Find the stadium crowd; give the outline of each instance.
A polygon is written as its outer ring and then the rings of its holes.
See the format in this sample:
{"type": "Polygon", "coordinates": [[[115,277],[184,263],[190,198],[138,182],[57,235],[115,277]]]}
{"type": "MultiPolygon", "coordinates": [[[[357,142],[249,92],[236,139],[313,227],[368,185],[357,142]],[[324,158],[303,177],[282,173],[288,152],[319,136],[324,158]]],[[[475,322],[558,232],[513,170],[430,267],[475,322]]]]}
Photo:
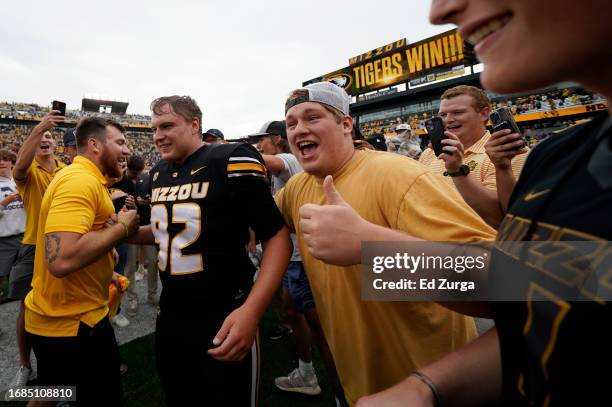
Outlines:
{"type": "MultiPolygon", "coordinates": [[[[557,109],[603,102],[607,102],[602,95],[579,88],[564,88],[551,90],[543,93],[537,93],[510,98],[487,91],[492,103],[491,108],[495,110],[500,107],[507,107],[511,109],[512,114],[516,116],[524,114],[543,112],[549,113],[557,109]]],[[[360,121],[360,129],[363,135],[382,134],[389,138],[395,136],[395,126],[402,123],[408,123],[415,130],[425,131],[424,122],[428,119],[437,115],[439,104],[437,100],[423,102],[403,108],[404,114],[393,115],[382,120],[360,121]]],[[[554,117],[556,114],[550,113],[549,117],[554,117]]]]}
{"type": "Polygon", "coordinates": [[[149,273],[148,302],[158,308],[155,337],[156,369],[168,405],[257,405],[259,364],[258,322],[276,294],[283,298],[279,325],[292,328],[298,350],[298,366],[273,382],[280,390],[311,395],[320,393],[321,384],[333,388],[336,406],[370,407],[472,405],[549,406],[609,404],[608,376],[599,369],[610,359],[609,257],[612,154],[612,125],[608,110],[580,123],[558,122],[517,132],[510,119],[502,127],[486,128],[492,110],[505,106],[518,115],[602,101],[612,96],[609,66],[581,62],[609,53],[611,3],[593,0],[590,8],[570,1],[514,2],[508,5],[482,0],[433,0],[430,18],[434,24],[456,24],[471,42],[484,65],[482,88],[462,85],[445,89],[432,110],[365,124],[362,131],[352,122],[349,94],[331,82],[318,82],[290,91],[284,103],[284,119],[268,121],[248,136],[249,143],[228,143],[220,129],[203,130],[199,104],[189,96],[162,96],[151,102],[151,117],[53,112],[35,105],[5,104],[1,107],[22,120],[39,120],[35,126],[2,125],[0,157],[0,277],[8,279],[9,297],[20,301],[21,311],[16,322],[20,366],[11,389],[26,385],[33,378],[32,351],[37,360],[39,386],[75,385],[80,405],[123,405],[122,364],[114,334],[138,309],[138,298],[129,287],[136,279],[139,251],[149,273]],[[500,296],[456,301],[432,295],[429,301],[389,300],[364,301],[368,281],[361,272],[371,244],[366,242],[392,242],[406,250],[413,243],[425,244],[438,257],[463,255],[487,250],[482,266],[464,265],[486,275],[491,292],[500,296]],[[601,93],[583,97],[569,89],[514,99],[491,98],[492,92],[514,93],[542,87],[570,79],[601,93]],[[328,383],[319,383],[312,364],[311,344],[317,345],[328,371],[328,383]],[[124,311],[109,304],[112,291],[128,293],[124,311]],[[483,333],[477,333],[474,317],[493,318],[495,326],[483,333]],[[594,243],[597,252],[579,255],[577,240],[594,243]],[[431,145],[418,134],[425,120],[431,130],[431,145]],[[556,259],[560,242],[574,257],[556,259]],[[487,41],[488,35],[498,29],[503,40],[487,41]],[[157,298],[157,273],[164,289],[157,298]],[[432,122],[442,126],[436,139],[432,122]],[[518,243],[537,243],[521,251],[518,243]],[[59,128],[70,119],[76,127],[59,128]],[[132,129],[150,126],[152,133],[132,129]]]}
{"type": "MultiPolygon", "coordinates": [[[[138,114],[123,114],[96,112],[90,112],[83,110],[67,110],[65,118],[67,123],[75,123],[85,117],[95,116],[114,119],[126,127],[149,127],[151,116],[138,114]]],[[[50,108],[31,103],[18,103],[0,102],[0,119],[4,118],[11,119],[22,120],[39,121],[50,112],[50,108]]]]}
{"type": "MultiPolygon", "coordinates": [[[[547,112],[552,119],[555,109],[606,102],[602,95],[576,87],[570,87],[522,96],[510,98],[487,91],[492,103],[490,108],[509,107],[515,116],[528,113],[547,112]]],[[[95,113],[78,110],[68,110],[67,114],[68,122],[74,124],[83,117],[97,116],[114,119],[128,129],[127,134],[130,146],[136,153],[144,158],[146,168],[150,168],[160,159],[154,147],[149,129],[151,116],[138,114],[125,114],[95,113]]],[[[424,122],[437,115],[439,102],[434,100],[403,108],[404,114],[393,114],[383,120],[359,121],[360,133],[365,136],[380,135],[387,137],[387,142],[397,142],[396,126],[406,123],[421,136],[426,133],[424,122]]],[[[0,123],[0,148],[9,148],[15,153],[25,138],[30,132],[35,124],[21,124],[25,121],[40,121],[43,116],[49,112],[49,108],[33,104],[0,102],[0,119],[10,119],[20,121],[20,124],[12,124],[0,123]]],[[[533,146],[553,133],[574,124],[576,122],[569,119],[552,125],[549,120],[526,124],[520,124],[528,144],[533,146]]],[[[57,144],[61,153],[63,144],[60,136],[57,144]]],[[[55,137],[60,135],[62,130],[55,130],[55,137]]]]}

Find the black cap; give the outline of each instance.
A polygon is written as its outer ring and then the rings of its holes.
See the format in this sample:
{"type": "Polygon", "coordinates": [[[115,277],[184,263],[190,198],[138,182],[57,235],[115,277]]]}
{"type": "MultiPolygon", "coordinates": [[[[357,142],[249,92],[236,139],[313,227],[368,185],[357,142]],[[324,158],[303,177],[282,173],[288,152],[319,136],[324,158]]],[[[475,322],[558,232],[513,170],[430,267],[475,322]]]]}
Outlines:
{"type": "Polygon", "coordinates": [[[252,134],[248,136],[250,142],[257,142],[259,137],[271,135],[279,135],[282,139],[287,139],[286,129],[284,121],[271,121],[264,123],[259,132],[252,134]]]}
{"type": "Polygon", "coordinates": [[[387,151],[387,147],[386,143],[385,138],[383,135],[377,134],[379,135],[373,135],[365,138],[365,141],[372,145],[376,150],[383,151],[387,151]]]}
{"type": "Polygon", "coordinates": [[[63,136],[63,143],[65,147],[70,146],[75,146],[77,145],[76,134],[75,135],[76,128],[73,127],[68,129],[63,136]]]}
{"type": "Polygon", "coordinates": [[[222,132],[220,130],[216,129],[210,129],[203,133],[203,136],[209,135],[219,139],[224,140],[224,136],[222,132]]]}

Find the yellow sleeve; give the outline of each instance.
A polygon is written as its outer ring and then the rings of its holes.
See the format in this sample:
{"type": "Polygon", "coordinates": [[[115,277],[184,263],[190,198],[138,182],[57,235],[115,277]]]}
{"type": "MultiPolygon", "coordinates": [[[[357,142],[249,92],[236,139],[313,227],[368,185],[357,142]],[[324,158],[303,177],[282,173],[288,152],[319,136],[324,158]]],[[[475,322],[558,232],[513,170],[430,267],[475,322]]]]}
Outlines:
{"type": "Polygon", "coordinates": [[[28,170],[24,179],[20,180],[14,179],[14,181],[18,189],[19,193],[23,196],[24,192],[25,194],[25,189],[28,183],[29,183],[32,176],[32,172],[34,171],[33,166],[35,163],[34,159],[28,170]]]}
{"type": "Polygon", "coordinates": [[[394,229],[400,230],[418,238],[433,241],[456,241],[467,242],[483,240],[494,240],[496,232],[481,219],[467,204],[453,187],[449,185],[440,177],[430,172],[426,172],[418,176],[401,198],[396,221],[390,226],[394,229]]]}
{"type": "Polygon", "coordinates": [[[513,158],[511,162],[511,166],[515,177],[518,181],[518,179],[522,171],[522,169],[529,154],[531,150],[526,153],[518,155],[513,158]]]}
{"type": "Polygon", "coordinates": [[[485,187],[497,191],[496,176],[495,167],[488,157],[483,160],[482,164],[481,173],[481,184],[485,187]]]}
{"type": "Polygon", "coordinates": [[[65,177],[58,182],[52,192],[53,197],[46,220],[44,230],[44,234],[54,232],[73,232],[81,234],[85,234],[91,230],[94,222],[98,197],[96,192],[99,186],[99,182],[93,177],[86,175],[76,176],[65,177]]]}
{"type": "Polygon", "coordinates": [[[426,148],[420,156],[418,161],[427,166],[429,165],[432,159],[433,156],[434,158],[434,153],[432,149],[430,148],[426,148]]]}
{"type": "Polygon", "coordinates": [[[289,201],[288,203],[288,197],[286,191],[287,185],[276,192],[274,197],[276,204],[280,211],[290,232],[295,233],[295,226],[293,222],[293,217],[291,211],[291,206],[289,201]]]}

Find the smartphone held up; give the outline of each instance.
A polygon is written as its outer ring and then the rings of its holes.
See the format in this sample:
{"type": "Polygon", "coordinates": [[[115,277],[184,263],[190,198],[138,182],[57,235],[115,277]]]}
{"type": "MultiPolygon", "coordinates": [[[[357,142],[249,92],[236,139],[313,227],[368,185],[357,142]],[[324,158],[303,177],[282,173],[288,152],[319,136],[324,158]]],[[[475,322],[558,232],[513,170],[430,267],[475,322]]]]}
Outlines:
{"type": "Polygon", "coordinates": [[[58,114],[65,117],[66,113],[66,104],[67,103],[55,100],[53,101],[52,102],[52,110],[61,112],[58,114]]]}
{"type": "MultiPolygon", "coordinates": [[[[489,117],[491,121],[493,129],[493,133],[500,131],[505,129],[510,130],[510,134],[514,133],[521,134],[521,132],[512,115],[510,109],[506,107],[503,107],[489,113],[489,117]]],[[[523,140],[523,145],[522,145],[514,149],[518,150],[522,149],[525,145],[523,140]]]]}
{"type": "Polygon", "coordinates": [[[445,127],[442,119],[438,117],[434,117],[425,121],[425,127],[430,138],[431,144],[437,158],[443,151],[442,149],[443,147],[441,141],[447,138],[444,133],[445,127]]]}

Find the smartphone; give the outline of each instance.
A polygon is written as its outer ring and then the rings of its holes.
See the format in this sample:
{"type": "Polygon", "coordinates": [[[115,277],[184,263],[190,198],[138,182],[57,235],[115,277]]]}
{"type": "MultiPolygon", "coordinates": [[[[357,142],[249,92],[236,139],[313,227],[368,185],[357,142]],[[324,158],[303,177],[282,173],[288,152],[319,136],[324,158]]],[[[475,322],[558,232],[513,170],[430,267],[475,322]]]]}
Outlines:
{"type": "Polygon", "coordinates": [[[430,138],[432,147],[437,158],[443,151],[442,148],[443,146],[441,141],[447,138],[445,134],[444,135],[445,128],[444,124],[441,118],[437,117],[434,117],[425,121],[425,127],[427,131],[430,138]]]}
{"type": "MultiPolygon", "coordinates": [[[[493,133],[502,130],[507,129],[511,131],[511,133],[516,133],[521,134],[520,130],[514,119],[510,109],[506,107],[503,107],[491,112],[489,115],[493,128],[493,133]]],[[[523,148],[525,144],[523,140],[523,145],[514,149],[519,150],[523,148]]]]}
{"type": "Polygon", "coordinates": [[[494,132],[496,132],[505,129],[511,130],[512,133],[519,133],[520,135],[520,130],[517,125],[515,121],[509,108],[503,107],[491,112],[489,115],[493,128],[494,132]]]}
{"type": "Polygon", "coordinates": [[[59,111],[61,116],[65,116],[66,114],[66,103],[59,101],[54,100],[53,102],[52,100],[52,110],[55,110],[59,111]]]}

